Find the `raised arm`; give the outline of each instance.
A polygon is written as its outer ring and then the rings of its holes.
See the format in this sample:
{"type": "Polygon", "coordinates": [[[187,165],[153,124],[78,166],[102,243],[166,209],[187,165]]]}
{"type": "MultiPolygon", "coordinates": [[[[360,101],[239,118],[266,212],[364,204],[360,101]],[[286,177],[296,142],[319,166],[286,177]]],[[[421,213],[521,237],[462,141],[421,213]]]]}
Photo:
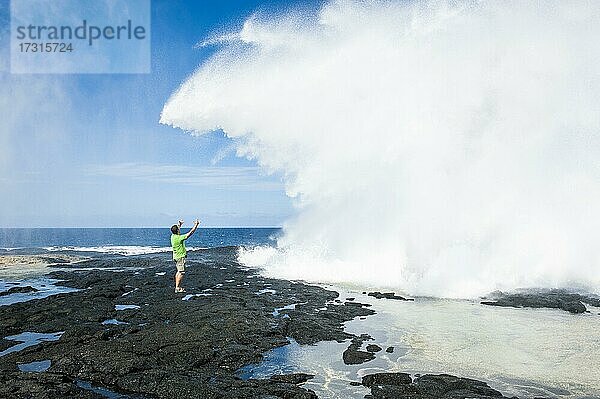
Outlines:
{"type": "Polygon", "coordinates": [[[193,228],[185,235],[185,236],[186,241],[188,238],[194,234],[197,229],[198,225],[200,224],[199,220],[195,220],[193,228]]]}

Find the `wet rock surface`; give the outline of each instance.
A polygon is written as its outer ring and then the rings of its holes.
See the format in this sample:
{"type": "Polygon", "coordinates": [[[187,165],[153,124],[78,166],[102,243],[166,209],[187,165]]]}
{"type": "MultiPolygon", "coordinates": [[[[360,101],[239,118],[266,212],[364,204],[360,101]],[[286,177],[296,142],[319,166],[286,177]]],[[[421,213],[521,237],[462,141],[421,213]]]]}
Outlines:
{"type": "Polygon", "coordinates": [[[15,343],[14,341],[10,341],[2,338],[1,340],[0,338],[0,351],[3,351],[8,348],[15,345],[15,343]]]}
{"type": "Polygon", "coordinates": [[[437,375],[433,375],[429,374],[417,377],[413,380],[409,374],[403,373],[379,373],[364,376],[361,384],[372,389],[370,397],[374,399],[433,399],[442,398],[463,399],[468,398],[481,399],[506,398],[498,391],[493,389],[483,382],[471,379],[463,378],[445,374],[437,375]]]}
{"type": "Polygon", "coordinates": [[[101,395],[77,386],[75,380],[65,375],[52,373],[36,373],[12,372],[3,370],[0,374],[0,397],[5,398],[28,398],[43,399],[66,398],[96,399],[105,398],[101,395]]]}
{"type": "Polygon", "coordinates": [[[379,373],[375,374],[367,375],[362,378],[362,385],[367,387],[371,387],[374,385],[403,385],[412,383],[412,379],[409,374],[403,373],[379,373]]]}
{"type": "Polygon", "coordinates": [[[373,352],[359,350],[365,341],[372,340],[373,338],[367,334],[361,334],[360,336],[352,338],[351,342],[347,349],[342,354],[344,364],[348,365],[352,365],[361,364],[372,360],[376,357],[373,352]]]}
{"type": "Polygon", "coordinates": [[[407,301],[412,301],[415,300],[411,298],[407,298],[400,296],[399,296],[392,292],[390,292],[382,293],[377,291],[375,292],[369,292],[368,295],[374,297],[378,299],[389,299],[407,301]]]}
{"type": "Polygon", "coordinates": [[[15,286],[17,287],[12,287],[6,291],[0,292],[0,296],[4,296],[17,293],[28,293],[35,292],[39,291],[35,288],[30,286],[15,286]]]}
{"type": "Polygon", "coordinates": [[[274,375],[269,378],[271,381],[291,383],[294,384],[300,384],[305,382],[315,377],[314,375],[302,373],[294,373],[296,374],[278,375],[274,375]]]}
{"type": "Polygon", "coordinates": [[[58,341],[46,342],[0,357],[0,397],[23,398],[100,397],[96,393],[77,385],[77,379],[137,398],[255,398],[259,397],[314,398],[315,394],[299,385],[311,376],[299,374],[262,379],[241,380],[235,373],[242,366],[261,361],[265,352],[288,343],[289,336],[301,344],[312,344],[325,340],[342,341],[356,337],[343,331],[343,323],[358,316],[365,316],[375,313],[366,307],[333,302],[339,294],[319,287],[287,281],[264,278],[237,265],[235,247],[191,252],[184,284],[187,294],[175,294],[172,281],[174,266],[168,256],[110,257],[85,261],[77,264],[78,271],[54,271],[49,277],[64,280],[61,284],[81,290],[76,292],[0,307],[0,338],[27,331],[47,333],[65,331],[58,341]],[[18,372],[17,364],[51,359],[51,369],[42,373],[18,372]],[[101,324],[107,319],[117,319],[128,324],[101,324]],[[116,305],[138,305],[135,309],[116,310],[116,305]],[[275,309],[280,309],[278,316],[273,315],[275,309]],[[185,300],[185,295],[198,294],[185,300]],[[109,268],[120,271],[95,270],[109,268]]]}
{"type": "Polygon", "coordinates": [[[375,353],[381,351],[382,349],[381,347],[375,344],[369,344],[368,346],[367,344],[366,350],[369,352],[375,353]]]}
{"type": "Polygon", "coordinates": [[[505,293],[497,291],[491,294],[488,299],[492,299],[480,302],[485,305],[505,307],[513,307],[546,308],[561,309],[574,314],[584,313],[587,309],[584,303],[596,307],[600,307],[600,298],[592,296],[575,293],[560,289],[555,289],[551,290],[543,290],[519,293],[505,293]]]}
{"type": "Polygon", "coordinates": [[[16,255],[5,253],[0,249],[0,266],[25,265],[51,265],[66,264],[80,261],[88,258],[85,257],[62,254],[47,255],[35,254],[22,255],[21,253],[16,255]]]}

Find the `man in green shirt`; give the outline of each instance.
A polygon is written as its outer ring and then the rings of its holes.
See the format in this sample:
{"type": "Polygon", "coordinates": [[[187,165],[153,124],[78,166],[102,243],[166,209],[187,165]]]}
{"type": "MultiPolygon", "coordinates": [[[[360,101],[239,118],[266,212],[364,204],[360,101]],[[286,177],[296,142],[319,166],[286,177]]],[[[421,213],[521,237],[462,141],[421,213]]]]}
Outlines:
{"type": "Polygon", "coordinates": [[[195,220],[193,228],[186,234],[181,234],[181,227],[184,221],[180,220],[178,224],[171,226],[171,243],[173,250],[173,258],[176,264],[175,285],[175,293],[185,292],[185,289],[180,286],[185,272],[185,266],[187,255],[185,244],[185,240],[192,236],[200,223],[198,220],[195,220]]]}

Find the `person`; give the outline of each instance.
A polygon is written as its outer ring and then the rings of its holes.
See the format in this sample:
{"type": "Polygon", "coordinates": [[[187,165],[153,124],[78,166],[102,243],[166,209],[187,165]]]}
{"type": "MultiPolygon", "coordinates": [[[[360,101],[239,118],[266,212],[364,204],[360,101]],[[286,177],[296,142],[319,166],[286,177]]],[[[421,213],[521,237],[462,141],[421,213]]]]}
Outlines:
{"type": "Polygon", "coordinates": [[[171,226],[171,243],[173,251],[173,258],[176,264],[175,285],[175,292],[178,293],[185,292],[185,289],[181,285],[185,271],[185,265],[187,257],[185,242],[188,238],[194,234],[197,228],[200,223],[199,220],[195,220],[193,228],[186,234],[181,234],[181,227],[184,222],[179,220],[178,224],[171,226]]]}

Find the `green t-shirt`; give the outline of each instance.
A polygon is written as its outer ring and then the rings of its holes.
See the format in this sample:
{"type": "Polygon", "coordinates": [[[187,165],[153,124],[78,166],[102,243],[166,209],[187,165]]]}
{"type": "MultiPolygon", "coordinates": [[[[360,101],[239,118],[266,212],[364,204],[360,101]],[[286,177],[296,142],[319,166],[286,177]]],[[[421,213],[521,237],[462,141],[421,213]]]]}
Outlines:
{"type": "Polygon", "coordinates": [[[173,259],[176,260],[180,259],[186,256],[186,250],[185,245],[186,235],[182,235],[172,234],[171,237],[171,243],[173,250],[173,259]]]}

